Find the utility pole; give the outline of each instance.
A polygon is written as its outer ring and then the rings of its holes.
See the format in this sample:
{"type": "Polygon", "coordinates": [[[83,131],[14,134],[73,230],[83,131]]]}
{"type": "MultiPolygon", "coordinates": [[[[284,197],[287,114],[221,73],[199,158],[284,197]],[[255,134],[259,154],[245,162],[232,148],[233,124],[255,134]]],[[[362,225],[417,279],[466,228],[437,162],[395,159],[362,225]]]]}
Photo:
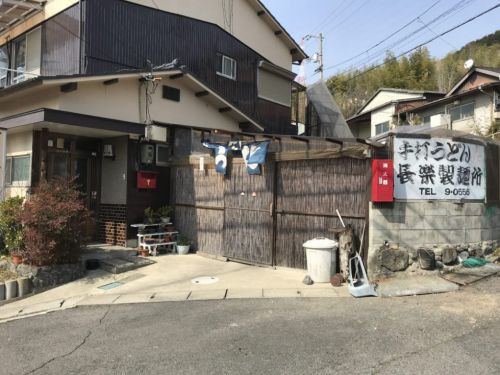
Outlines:
{"type": "Polygon", "coordinates": [[[322,33],[319,33],[319,35],[308,35],[304,37],[305,40],[309,40],[312,38],[318,39],[319,41],[319,53],[315,54],[316,58],[313,54],[313,62],[318,63],[319,67],[314,71],[320,73],[320,77],[323,82],[324,78],[324,58],[323,45],[324,37],[322,33]]]}

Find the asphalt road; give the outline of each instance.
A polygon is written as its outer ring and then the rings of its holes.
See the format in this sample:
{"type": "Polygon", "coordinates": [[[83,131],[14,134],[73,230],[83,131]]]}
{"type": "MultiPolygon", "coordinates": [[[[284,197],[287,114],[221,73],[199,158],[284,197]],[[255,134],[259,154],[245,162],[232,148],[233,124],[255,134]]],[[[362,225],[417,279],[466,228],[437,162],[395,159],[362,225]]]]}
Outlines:
{"type": "Polygon", "coordinates": [[[500,278],[496,277],[452,294],[388,299],[374,298],[356,300],[350,298],[316,299],[233,300],[84,307],[0,324],[0,374],[245,374],[500,374],[500,278]]]}

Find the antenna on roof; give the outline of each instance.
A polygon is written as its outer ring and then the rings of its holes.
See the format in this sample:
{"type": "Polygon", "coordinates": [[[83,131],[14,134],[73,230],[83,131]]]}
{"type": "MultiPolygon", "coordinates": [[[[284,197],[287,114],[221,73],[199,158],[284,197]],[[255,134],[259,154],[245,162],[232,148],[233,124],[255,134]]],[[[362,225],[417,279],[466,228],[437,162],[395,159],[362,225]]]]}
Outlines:
{"type": "Polygon", "coordinates": [[[464,68],[468,70],[472,68],[474,65],[474,60],[472,59],[468,59],[464,64],[464,68]]]}

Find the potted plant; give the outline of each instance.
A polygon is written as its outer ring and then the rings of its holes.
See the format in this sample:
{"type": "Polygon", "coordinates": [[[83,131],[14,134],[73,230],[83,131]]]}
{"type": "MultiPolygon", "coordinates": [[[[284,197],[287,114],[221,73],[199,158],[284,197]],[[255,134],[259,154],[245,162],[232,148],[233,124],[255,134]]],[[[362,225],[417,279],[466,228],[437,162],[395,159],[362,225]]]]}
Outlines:
{"type": "Polygon", "coordinates": [[[11,197],[0,203],[0,230],[6,250],[9,252],[12,258],[12,262],[17,265],[23,263],[23,259],[22,252],[24,247],[23,234],[23,229],[21,223],[20,216],[22,212],[23,202],[23,198],[19,197],[11,197]]]}
{"type": "Polygon", "coordinates": [[[161,220],[161,222],[166,224],[170,223],[170,216],[173,211],[173,207],[169,206],[165,205],[167,206],[163,206],[158,209],[157,213],[161,220]]]}
{"type": "Polygon", "coordinates": [[[177,242],[177,248],[178,254],[183,255],[184,255],[188,254],[190,249],[191,243],[186,237],[180,237],[178,241],[177,242]]]}
{"type": "Polygon", "coordinates": [[[144,211],[144,215],[145,219],[144,219],[146,224],[152,224],[156,222],[157,216],[155,210],[150,207],[147,207],[144,211]]]}

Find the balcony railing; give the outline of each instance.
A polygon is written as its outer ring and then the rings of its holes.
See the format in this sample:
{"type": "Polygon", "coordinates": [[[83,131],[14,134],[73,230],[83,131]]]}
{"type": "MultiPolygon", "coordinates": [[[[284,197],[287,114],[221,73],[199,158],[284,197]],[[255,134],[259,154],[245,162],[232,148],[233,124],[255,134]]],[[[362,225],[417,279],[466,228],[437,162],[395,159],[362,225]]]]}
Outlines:
{"type": "Polygon", "coordinates": [[[20,22],[43,10],[43,6],[47,0],[0,0],[0,35],[20,22]]]}

